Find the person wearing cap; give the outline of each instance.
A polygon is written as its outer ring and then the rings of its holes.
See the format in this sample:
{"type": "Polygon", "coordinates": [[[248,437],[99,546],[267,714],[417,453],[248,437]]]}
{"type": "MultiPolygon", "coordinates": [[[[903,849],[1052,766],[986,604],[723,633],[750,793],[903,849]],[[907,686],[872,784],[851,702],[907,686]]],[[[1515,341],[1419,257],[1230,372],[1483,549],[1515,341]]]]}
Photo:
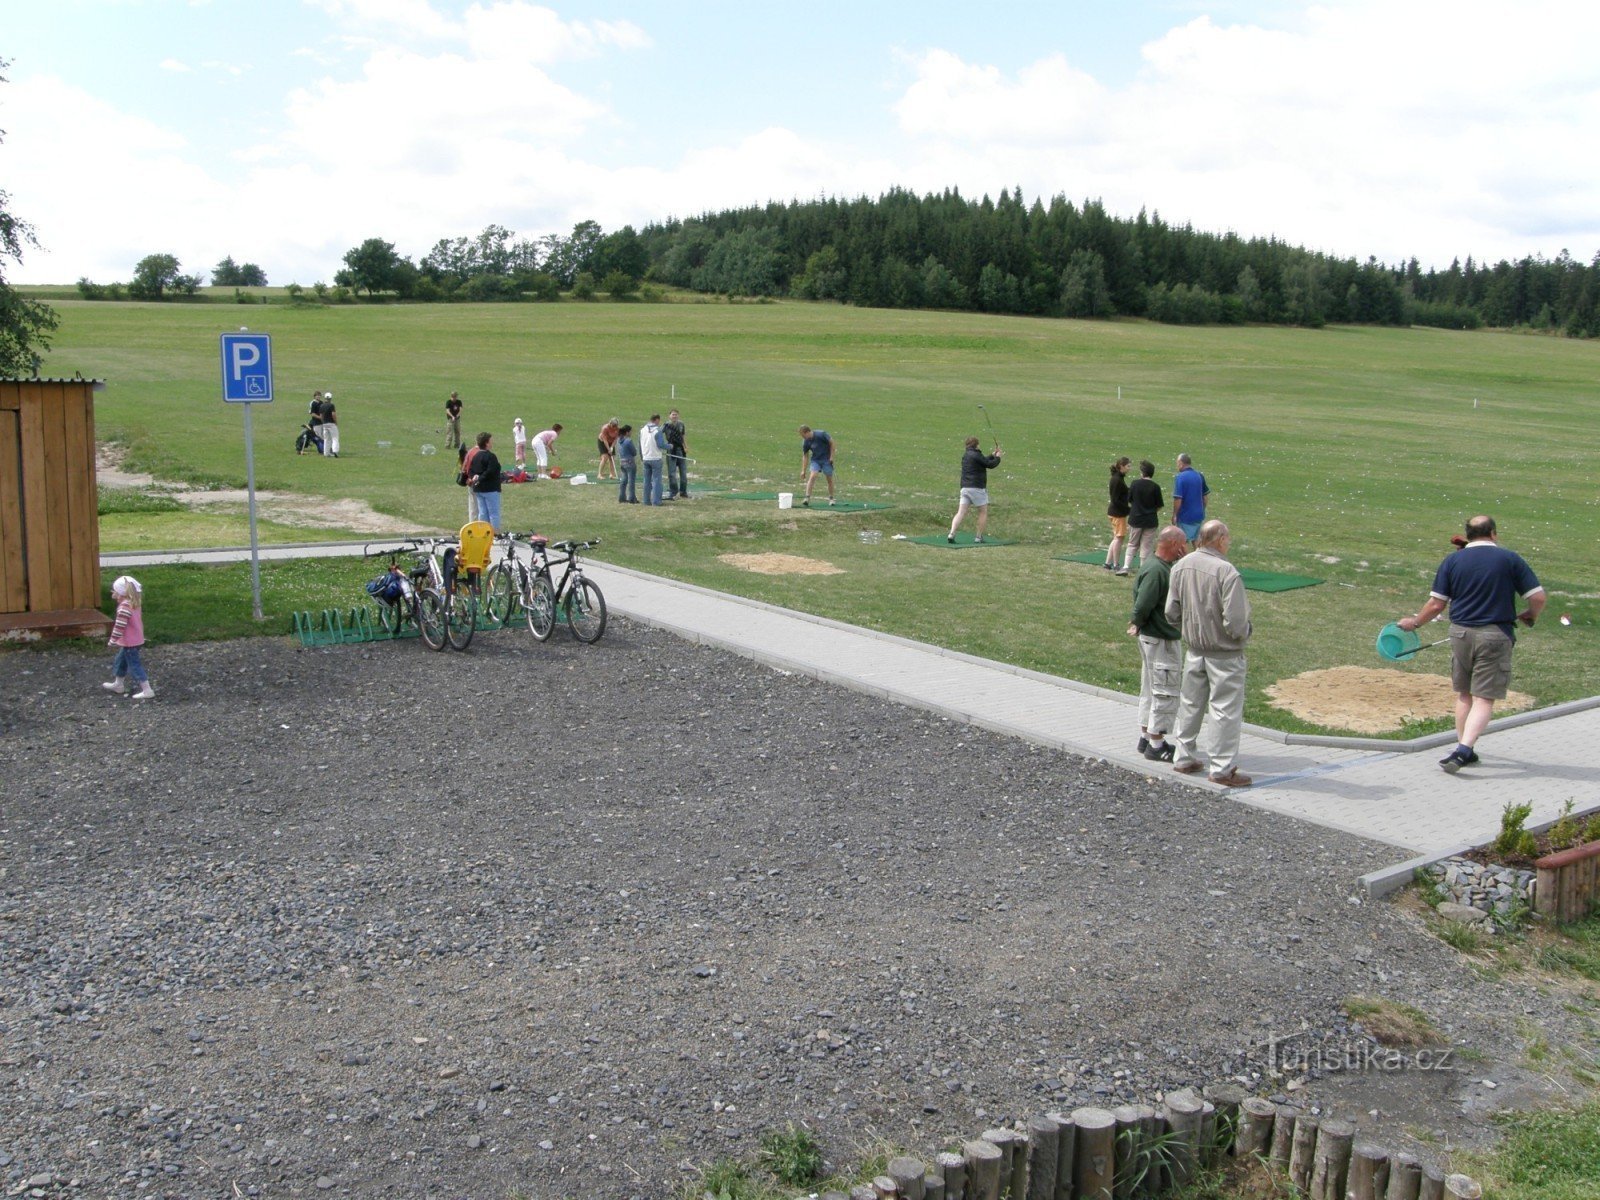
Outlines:
{"type": "Polygon", "coordinates": [[[527,435],[523,420],[519,417],[514,419],[513,426],[514,459],[516,466],[520,469],[525,465],[526,457],[527,435]]]}
{"type": "Polygon", "coordinates": [[[1521,556],[1498,545],[1496,522],[1488,515],[1476,515],[1465,523],[1465,545],[1444,558],[1437,570],[1429,598],[1420,610],[1395,622],[1402,630],[1413,631],[1449,609],[1452,687],[1456,694],[1454,719],[1458,745],[1438,763],[1446,773],[1453,774],[1480,761],[1474,746],[1492,718],[1495,701],[1505,697],[1509,688],[1516,622],[1532,627],[1548,602],[1546,594],[1528,563],[1521,556]],[[1527,603],[1521,613],[1515,610],[1519,599],[1527,603]]]}
{"type": "Polygon", "coordinates": [[[324,456],[338,458],[340,449],[339,429],[333,396],[332,392],[324,392],[321,413],[321,433],[324,456]]]}

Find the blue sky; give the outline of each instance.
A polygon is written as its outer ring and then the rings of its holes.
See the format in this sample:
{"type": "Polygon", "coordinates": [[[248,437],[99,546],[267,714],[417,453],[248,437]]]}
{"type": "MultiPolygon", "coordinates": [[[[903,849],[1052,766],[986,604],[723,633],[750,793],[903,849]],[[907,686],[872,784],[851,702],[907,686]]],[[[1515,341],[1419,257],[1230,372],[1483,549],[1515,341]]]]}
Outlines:
{"type": "Polygon", "coordinates": [[[1600,6],[1572,1],[1394,0],[1130,3],[734,3],[729,0],[590,0],[542,5],[503,0],[55,0],[9,7],[0,46],[12,82],[0,88],[0,184],[44,244],[8,275],[27,282],[127,279],[139,257],[161,250],[204,272],[225,254],[261,264],[274,282],[330,280],[345,249],[379,235],[416,259],[439,238],[473,234],[491,221],[535,237],[593,217],[607,228],[770,199],[956,186],[973,197],[1020,184],[1028,196],[1100,197],[1117,214],[1150,209],[1173,221],[1280,238],[1345,255],[1446,266],[1452,257],[1600,252],[1600,176],[1590,155],[1600,140],[1600,6]]]}

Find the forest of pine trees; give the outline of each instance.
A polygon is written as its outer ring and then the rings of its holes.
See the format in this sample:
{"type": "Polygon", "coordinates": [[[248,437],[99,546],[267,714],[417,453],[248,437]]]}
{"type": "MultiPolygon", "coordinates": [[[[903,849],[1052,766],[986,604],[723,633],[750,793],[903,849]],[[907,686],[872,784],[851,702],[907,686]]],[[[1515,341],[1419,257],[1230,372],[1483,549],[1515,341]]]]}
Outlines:
{"type": "Polygon", "coordinates": [[[1563,253],[1555,260],[1533,257],[1488,267],[1453,262],[1449,270],[1423,273],[1415,259],[1401,266],[1336,258],[1277,241],[1202,232],[1142,212],[1134,219],[1111,217],[1097,200],[1077,206],[1061,196],[1028,204],[1019,189],[972,202],[953,190],[923,196],[897,189],[875,199],[792,201],[651,224],[636,235],[646,251],[646,278],[703,292],[747,296],[791,296],[878,307],[927,308],[1068,317],[1131,315],[1172,323],[1282,323],[1315,327],[1328,323],[1422,324],[1459,328],[1525,326],[1581,336],[1600,336],[1600,253],[1586,266],[1563,253]]]}

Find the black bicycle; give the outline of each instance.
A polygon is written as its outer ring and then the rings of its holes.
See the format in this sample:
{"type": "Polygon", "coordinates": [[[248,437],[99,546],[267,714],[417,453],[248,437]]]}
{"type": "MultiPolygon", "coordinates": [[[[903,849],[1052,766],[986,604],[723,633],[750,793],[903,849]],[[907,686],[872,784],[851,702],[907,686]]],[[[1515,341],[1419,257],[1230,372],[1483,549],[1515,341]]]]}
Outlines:
{"type": "MultiPolygon", "coordinates": [[[[580,542],[567,540],[549,544],[547,549],[566,556],[553,564],[563,569],[561,577],[554,585],[548,610],[529,608],[529,628],[539,640],[546,640],[553,630],[555,613],[559,612],[576,639],[589,644],[597,642],[604,632],[607,619],[606,603],[598,585],[584,575],[579,554],[601,544],[599,539],[580,542]]],[[[548,583],[553,575],[547,556],[539,576],[548,583]]]]}

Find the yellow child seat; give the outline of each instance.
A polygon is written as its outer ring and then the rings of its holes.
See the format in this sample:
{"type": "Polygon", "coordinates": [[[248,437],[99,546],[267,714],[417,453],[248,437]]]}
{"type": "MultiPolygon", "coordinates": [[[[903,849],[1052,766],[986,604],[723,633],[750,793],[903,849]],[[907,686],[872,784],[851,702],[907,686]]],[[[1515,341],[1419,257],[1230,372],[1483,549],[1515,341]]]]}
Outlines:
{"type": "Polygon", "coordinates": [[[461,527],[459,535],[460,540],[458,560],[459,569],[471,573],[482,573],[489,565],[494,538],[494,530],[490,523],[483,521],[473,521],[461,527]]]}

